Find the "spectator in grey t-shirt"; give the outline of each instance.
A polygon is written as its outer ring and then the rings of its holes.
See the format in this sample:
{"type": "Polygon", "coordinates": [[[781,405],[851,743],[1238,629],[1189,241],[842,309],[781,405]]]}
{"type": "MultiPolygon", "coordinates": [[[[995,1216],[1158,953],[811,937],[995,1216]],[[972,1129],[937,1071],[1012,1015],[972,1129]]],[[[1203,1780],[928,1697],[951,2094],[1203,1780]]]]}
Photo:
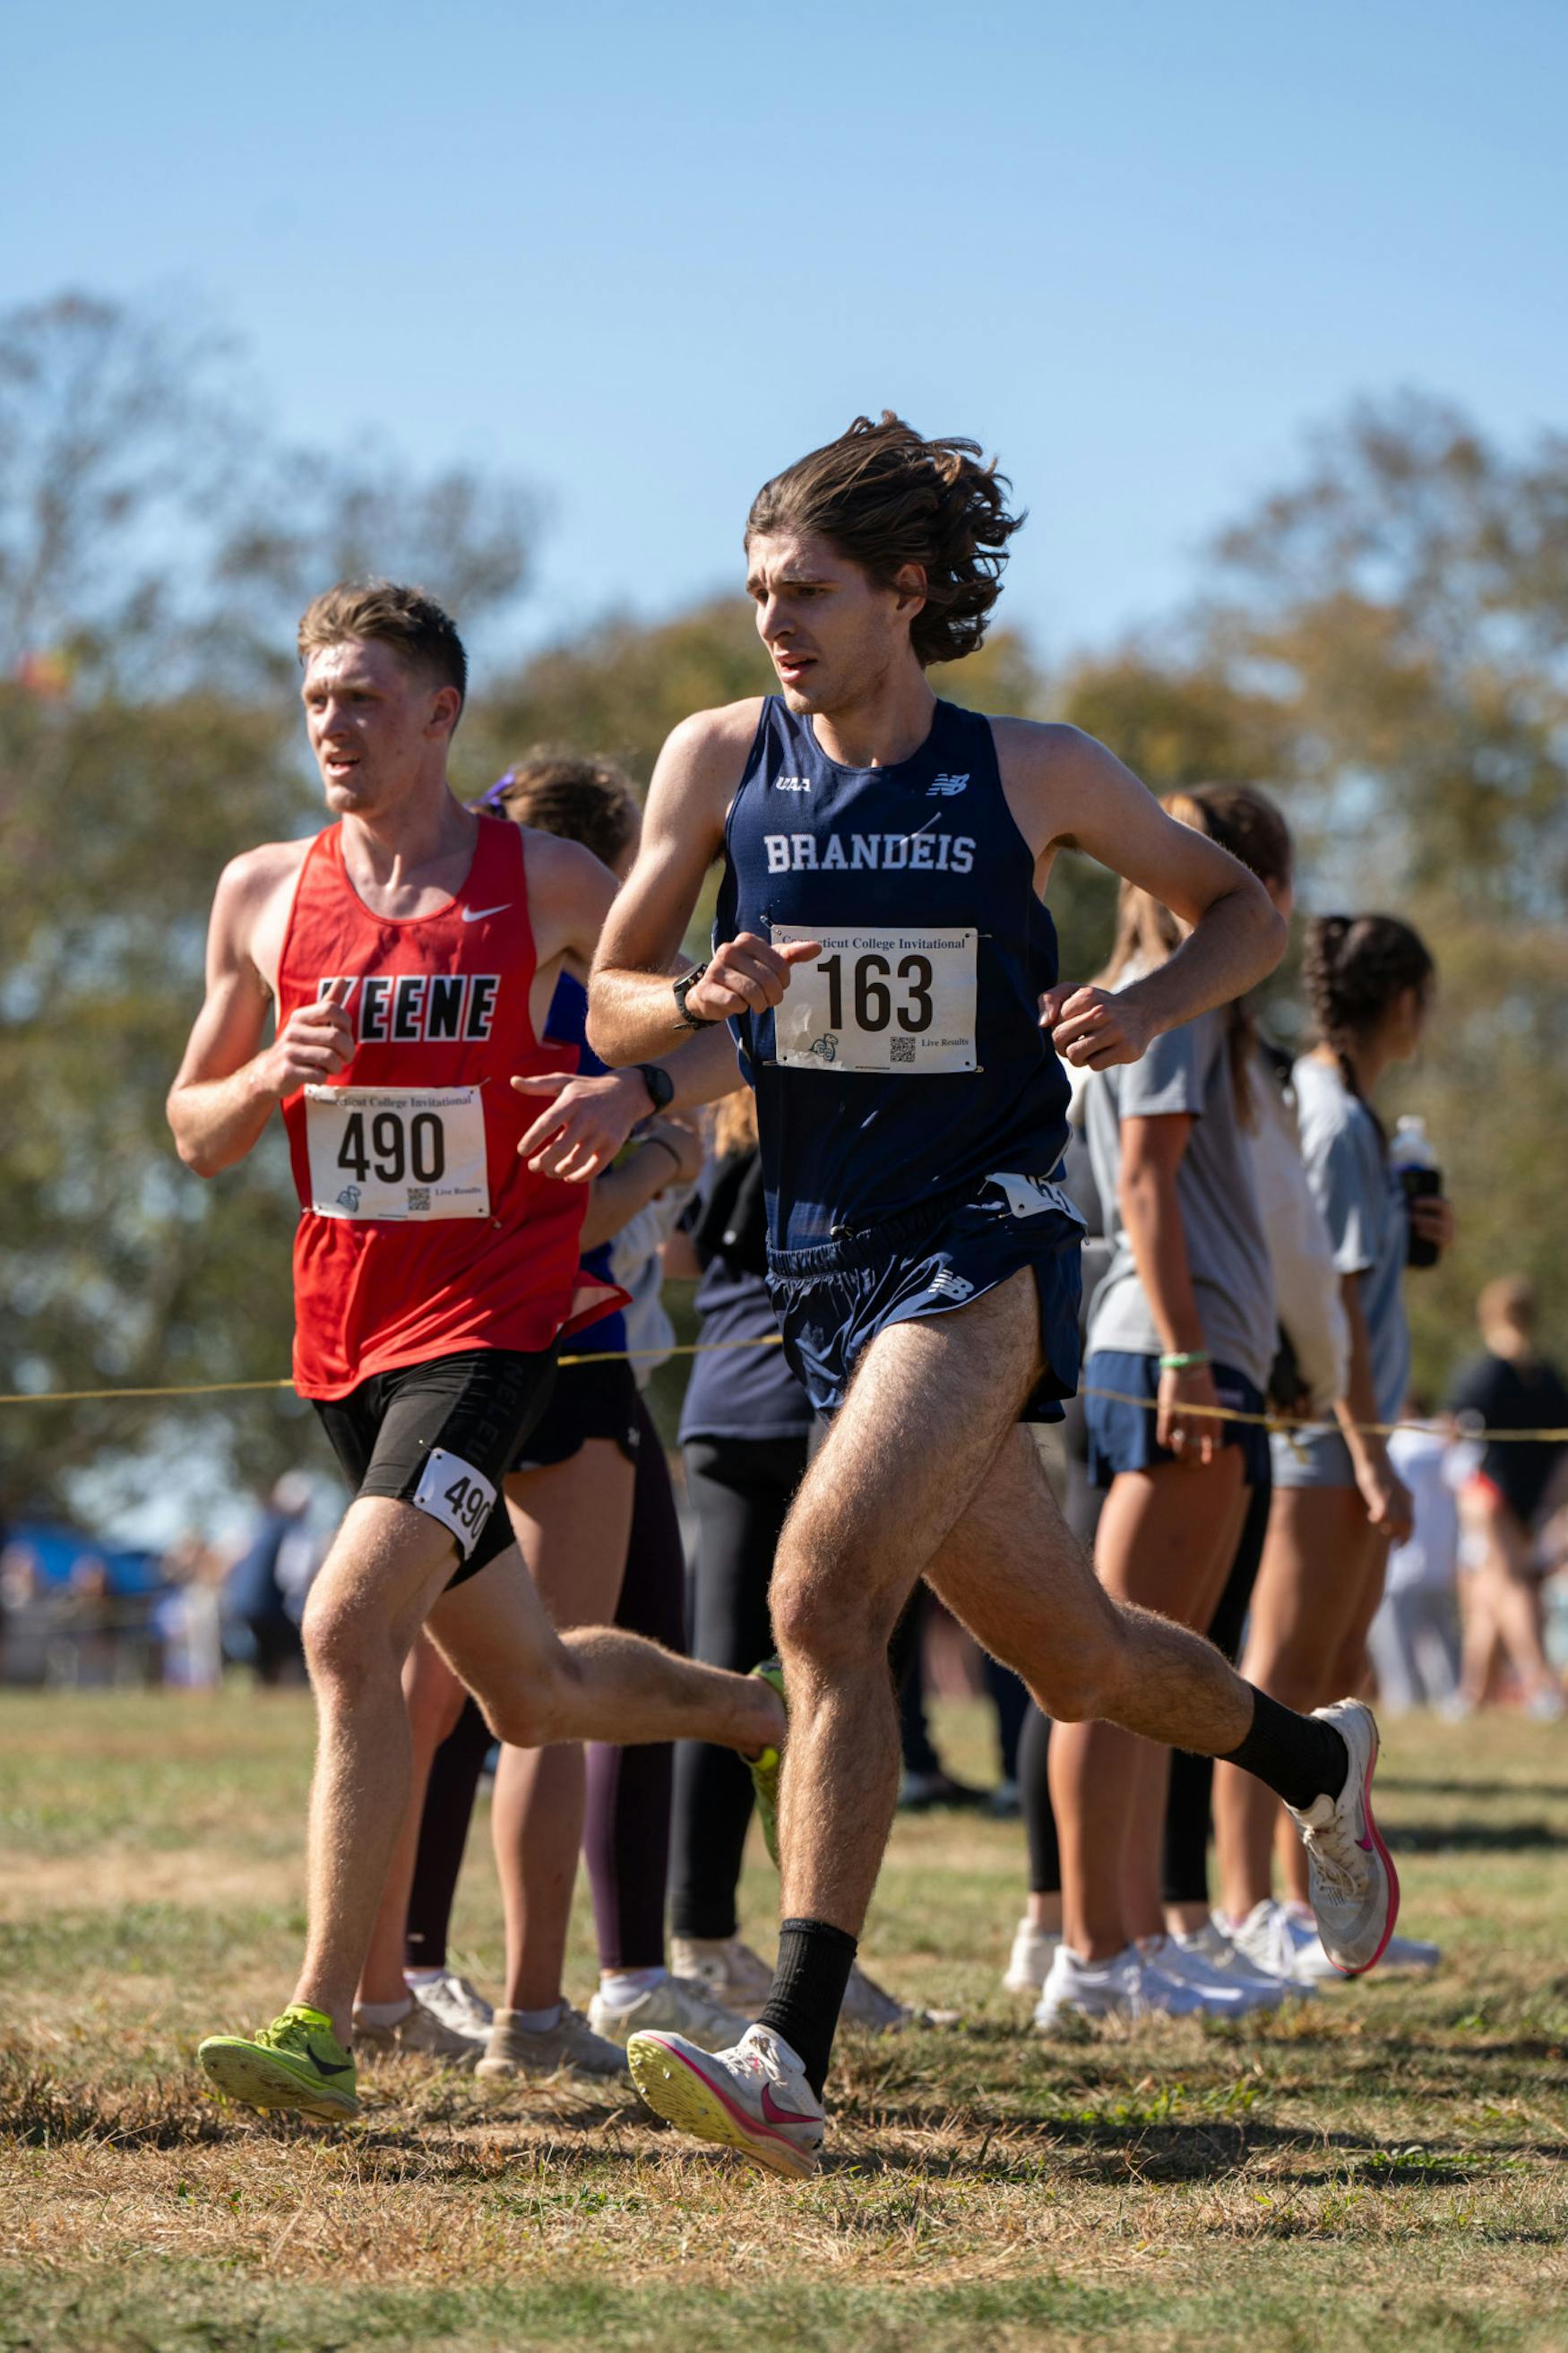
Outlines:
{"type": "MultiPolygon", "coordinates": [[[[1100,1577],[1111,1592],[1201,1631],[1208,1627],[1236,1555],[1252,1484],[1267,1476],[1268,1447],[1261,1427],[1211,1419],[1215,1404],[1258,1414],[1275,1345],[1274,1289],[1242,1131],[1249,1113],[1254,1032],[1244,1007],[1206,1013],[1152,1041],[1140,1062],[1090,1073],[1085,1094],[1088,1140],[1111,1256],[1090,1308],[1083,1388],[1091,1477],[1107,1490],[1094,1547],[1100,1577]]],[[[1052,1961],[1036,2020],[1048,2026],[1064,2009],[1194,2011],[1216,1990],[1211,1969],[1205,1994],[1190,1973],[1203,1963],[1172,1938],[1169,1972],[1138,1941],[1165,1936],[1160,1865],[1169,1755],[1101,1723],[1052,1726],[1048,1785],[1059,1836],[1062,1940],[1052,1961]]],[[[1124,985],[1178,949],[1183,929],[1167,909],[1124,882],[1108,982],[1124,985]]],[[[1238,811],[1206,796],[1171,799],[1171,814],[1231,848],[1231,829],[1266,819],[1289,856],[1284,820],[1258,795],[1238,811]]],[[[1026,1931],[1049,1930],[1045,1888],[1035,1885],[1026,1931]]],[[[1044,1798],[1032,1792],[1031,1849],[1044,1798]]]]}
{"type": "MultiPolygon", "coordinates": [[[[1309,927],[1303,978],[1320,1043],[1293,1067],[1300,1134],[1309,1181],[1330,1232],[1352,1345],[1344,1396],[1333,1407],[1339,1426],[1274,1441],[1274,1502],[1240,1669],[1247,1679],[1279,1703],[1308,1711],[1359,1687],[1365,1671],[1365,1636],[1381,1598],[1389,1542],[1409,1535],[1411,1503],[1382,1439],[1364,1426],[1395,1419],[1403,1409],[1410,1352],[1402,1293],[1411,1225],[1440,1245],[1452,1230],[1445,1201],[1406,1202],[1390,1168],[1372,1096],[1386,1070],[1415,1053],[1425,1028],[1434,968],[1429,953],[1412,928],[1392,916],[1322,917],[1309,927]]],[[[1307,1892],[1299,1876],[1287,1882],[1284,1906],[1272,1904],[1272,1854],[1279,1806],[1269,1791],[1258,1802],[1247,1777],[1223,1767],[1215,1773],[1215,1810],[1226,1922],[1249,1956],[1299,1974],[1328,1974],[1328,1964],[1300,1911],[1307,1892]]],[[[1436,1949],[1394,1937],[1384,1955],[1384,1966],[1435,1959],[1436,1949]]]]}
{"type": "Polygon", "coordinates": [[[1140,1061],[1093,1074],[1086,1094],[1086,1128],[1096,1184],[1104,1209],[1111,1258],[1091,1303],[1085,1352],[1116,1351],[1159,1358],[1167,1346],[1141,1274],[1121,1202],[1123,1121],[1178,1116],[1193,1122],[1173,1175],[1187,1264],[1205,1347],[1213,1364],[1241,1372],[1259,1392],[1265,1388],[1276,1345],[1276,1309],[1268,1258],[1256,1202],[1232,1069],[1229,1011],[1216,1009],[1154,1039],[1140,1061]]]}

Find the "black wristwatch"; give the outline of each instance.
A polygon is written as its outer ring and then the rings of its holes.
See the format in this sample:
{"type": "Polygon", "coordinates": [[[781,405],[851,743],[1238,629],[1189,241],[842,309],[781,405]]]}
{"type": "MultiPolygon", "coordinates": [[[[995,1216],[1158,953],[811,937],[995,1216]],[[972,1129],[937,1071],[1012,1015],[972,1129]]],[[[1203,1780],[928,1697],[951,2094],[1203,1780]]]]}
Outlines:
{"type": "Polygon", "coordinates": [[[632,1067],[642,1078],[647,1089],[651,1105],[651,1114],[656,1114],[667,1108],[673,1097],[674,1082],[669,1073],[657,1063],[640,1063],[632,1067]]]}
{"type": "Polygon", "coordinates": [[[695,1031],[717,1025],[714,1020],[692,1014],[688,1008],[687,999],[690,990],[705,975],[709,965],[704,962],[673,982],[677,1018],[682,1026],[695,1031]]]}

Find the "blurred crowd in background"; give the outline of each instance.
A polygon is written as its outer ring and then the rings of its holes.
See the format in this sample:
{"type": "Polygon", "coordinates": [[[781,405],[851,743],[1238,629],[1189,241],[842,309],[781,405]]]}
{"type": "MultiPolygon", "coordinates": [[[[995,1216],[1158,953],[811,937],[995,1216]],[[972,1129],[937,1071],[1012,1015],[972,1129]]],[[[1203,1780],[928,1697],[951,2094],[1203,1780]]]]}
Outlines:
{"type": "MultiPolygon", "coordinates": [[[[18,1687],[159,1687],[188,1691],[299,1685],[305,1681],[299,1627],[303,1602],[342,1508],[331,1477],[314,1468],[288,1472],[258,1497],[244,1537],[216,1543],[194,1527],[163,1555],[94,1539],[63,1524],[25,1522],[0,1532],[0,1683],[18,1687]]],[[[1412,1423],[1392,1439],[1390,1451],[1415,1507],[1413,1536],[1391,1549],[1384,1598],[1368,1638],[1377,1697],[1386,1715],[1422,1705],[1458,1718],[1482,1705],[1522,1706],[1547,1719],[1561,1715],[1568,1657],[1568,1498],[1552,1498],[1527,1530],[1523,1553],[1500,1561],[1485,1519],[1464,1506],[1484,1452],[1458,1377],[1453,1398],[1435,1413],[1428,1398],[1411,1398],[1412,1423]],[[1519,1619],[1533,1626],[1554,1678],[1551,1691],[1531,1687],[1504,1630],[1519,1619]]],[[[930,1593],[920,1596],[917,1627],[904,1646],[900,1690],[905,1810],[967,1804],[1005,1815],[1017,1811],[1017,1742],[1026,1703],[1016,1678],[994,1666],[930,1593]],[[966,1783],[949,1772],[931,1736],[929,1699],[988,1698],[995,1715],[995,1779],[987,1787],[966,1783]]],[[[1075,1411],[1064,1431],[1042,1434],[1059,1493],[1080,1520],[1084,1510],[1082,1414],[1075,1411]]],[[[681,1460],[670,1462],[678,1501],[684,1504],[681,1460]]]]}

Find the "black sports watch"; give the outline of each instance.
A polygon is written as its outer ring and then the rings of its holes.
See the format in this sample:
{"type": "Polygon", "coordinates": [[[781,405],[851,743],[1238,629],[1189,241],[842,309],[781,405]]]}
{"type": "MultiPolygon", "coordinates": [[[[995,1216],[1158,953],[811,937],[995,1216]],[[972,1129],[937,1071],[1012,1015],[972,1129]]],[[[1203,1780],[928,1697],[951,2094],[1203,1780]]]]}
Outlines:
{"type": "Polygon", "coordinates": [[[652,1114],[656,1114],[667,1108],[673,1097],[674,1081],[666,1070],[655,1063],[639,1063],[632,1067],[643,1080],[649,1094],[652,1114]]]}
{"type": "Polygon", "coordinates": [[[677,1018],[682,1026],[694,1031],[718,1025],[712,1020],[691,1013],[688,1008],[687,1000],[689,991],[704,976],[709,967],[705,961],[673,982],[677,1018]]]}

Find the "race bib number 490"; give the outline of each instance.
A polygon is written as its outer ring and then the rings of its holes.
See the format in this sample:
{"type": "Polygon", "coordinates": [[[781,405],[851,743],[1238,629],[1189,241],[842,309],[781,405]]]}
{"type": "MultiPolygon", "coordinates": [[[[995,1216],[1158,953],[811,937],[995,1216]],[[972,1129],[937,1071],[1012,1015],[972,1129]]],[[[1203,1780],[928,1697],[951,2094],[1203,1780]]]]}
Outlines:
{"type": "Polygon", "coordinates": [[[479,1086],[430,1089],[310,1085],[305,1089],[311,1208],[321,1216],[371,1220],[396,1220],[487,1217],[489,1206],[483,1112],[479,1086]]]}
{"type": "Polygon", "coordinates": [[[908,931],[837,928],[808,929],[773,925],[770,934],[774,945],[816,938],[823,948],[819,959],[792,967],[789,986],[774,1015],[775,1059],[781,1065],[858,1073],[914,1075],[976,1070],[976,930],[908,931]]]}

